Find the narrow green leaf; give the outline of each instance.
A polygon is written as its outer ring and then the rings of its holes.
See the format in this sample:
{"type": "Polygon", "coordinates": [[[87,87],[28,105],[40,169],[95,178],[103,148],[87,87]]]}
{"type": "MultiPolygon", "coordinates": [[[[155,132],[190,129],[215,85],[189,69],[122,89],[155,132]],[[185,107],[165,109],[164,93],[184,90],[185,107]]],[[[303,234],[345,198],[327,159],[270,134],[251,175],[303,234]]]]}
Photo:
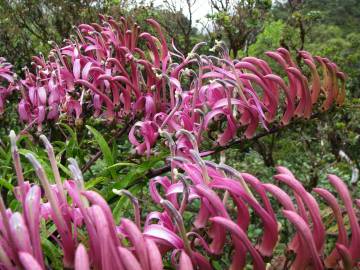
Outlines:
{"type": "Polygon", "coordinates": [[[125,188],[130,184],[143,177],[146,177],[147,172],[151,169],[156,167],[161,163],[162,163],[167,154],[168,153],[162,153],[161,155],[155,156],[148,159],[142,161],[139,165],[133,166],[133,169],[130,170],[128,174],[127,174],[119,181],[114,184],[113,188],[120,189],[125,188]]]}
{"type": "MultiPolygon", "coordinates": [[[[130,200],[125,196],[121,196],[113,209],[113,216],[116,223],[117,224],[118,224],[122,216],[124,216],[124,213],[127,211],[133,211],[131,210],[132,208],[130,202],[130,200]]],[[[133,194],[137,194],[143,187],[142,185],[138,185],[129,189],[129,191],[133,194]]]]}
{"type": "Polygon", "coordinates": [[[92,133],[101,150],[104,157],[105,161],[108,166],[110,166],[114,164],[114,162],[111,150],[108,144],[102,135],[94,128],[87,125],[86,124],[87,129],[92,133]]]}
{"type": "Polygon", "coordinates": [[[72,175],[69,169],[63,165],[59,162],[57,162],[57,164],[60,170],[64,173],[70,178],[72,178],[72,175]]]}
{"type": "Polygon", "coordinates": [[[76,131],[75,131],[69,126],[63,123],[60,123],[59,126],[64,127],[62,128],[66,129],[70,136],[67,138],[66,139],[65,147],[66,153],[68,157],[73,157],[77,154],[76,151],[79,147],[76,131]]]}
{"type": "Polygon", "coordinates": [[[97,177],[95,178],[94,178],[90,180],[85,182],[85,189],[91,189],[98,184],[99,184],[109,179],[105,177],[97,177]]]}
{"type": "MultiPolygon", "coordinates": [[[[48,161],[48,158],[43,152],[44,156],[40,156],[40,155],[34,152],[27,149],[19,149],[19,154],[23,156],[24,156],[29,153],[33,154],[35,157],[40,163],[44,169],[49,180],[50,181],[53,183],[54,183],[54,178],[51,166],[48,161]]],[[[24,172],[24,175],[26,175],[26,172],[24,172]]]]}
{"type": "Polygon", "coordinates": [[[13,185],[4,179],[0,178],[0,186],[5,188],[10,191],[13,191],[14,187],[13,185]]]}
{"type": "Polygon", "coordinates": [[[113,169],[115,169],[123,167],[133,167],[139,165],[135,163],[123,162],[119,162],[121,163],[116,163],[112,165],[107,167],[106,169],[105,167],[105,171],[113,169]]]}
{"type": "Polygon", "coordinates": [[[56,245],[46,238],[43,238],[41,239],[42,249],[44,253],[44,254],[51,266],[51,269],[63,269],[62,264],[62,254],[60,250],[56,245]]]}
{"type": "MultiPolygon", "coordinates": [[[[108,144],[100,132],[99,132],[94,128],[90,126],[86,125],[87,129],[92,133],[95,139],[99,146],[104,158],[105,162],[107,166],[111,166],[114,164],[114,160],[111,149],[110,148],[108,144]]],[[[110,169],[111,177],[115,180],[117,177],[116,170],[114,169],[110,169]]]]}

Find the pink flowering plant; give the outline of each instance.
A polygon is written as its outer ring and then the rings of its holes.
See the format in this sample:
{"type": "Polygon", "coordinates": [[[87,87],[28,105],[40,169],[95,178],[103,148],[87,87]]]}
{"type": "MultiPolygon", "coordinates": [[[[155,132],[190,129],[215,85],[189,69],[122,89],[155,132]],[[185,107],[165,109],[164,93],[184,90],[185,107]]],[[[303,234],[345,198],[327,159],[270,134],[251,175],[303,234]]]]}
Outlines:
{"type": "Polygon", "coordinates": [[[7,97],[15,90],[17,86],[15,82],[15,78],[14,77],[15,75],[12,70],[12,66],[10,63],[6,62],[6,58],[0,57],[0,116],[4,113],[7,97]]]}
{"type": "Polygon", "coordinates": [[[55,182],[51,184],[45,170],[32,153],[25,154],[34,169],[40,184],[25,181],[19,157],[15,132],[10,133],[12,155],[18,181],[15,194],[22,207],[21,212],[7,209],[2,198],[0,199],[1,227],[0,263],[3,269],[44,269],[54,263],[51,256],[43,254],[42,246],[46,238],[60,247],[63,267],[81,269],[164,269],[165,264],[181,269],[211,269],[222,267],[233,269],[242,269],[247,265],[252,265],[254,269],[265,269],[274,265],[296,269],[352,269],[357,266],[360,258],[360,228],[355,204],[359,206],[359,200],[353,200],[345,183],[335,175],[327,176],[333,190],[318,187],[308,192],[297,178],[287,168],[279,166],[272,183],[264,183],[251,174],[240,172],[223,163],[219,164],[201,159],[198,150],[191,150],[188,157],[173,156],[172,161],[171,176],[158,176],[150,179],[149,190],[153,204],[158,206],[158,210],[142,214],[140,202],[130,191],[113,189],[114,194],[130,198],[134,210],[131,219],[122,217],[119,223],[115,222],[111,209],[100,193],[86,189],[81,171],[73,158],[68,161],[73,180],[61,180],[52,146],[43,134],[41,138],[47,152],[55,182]],[[338,230],[338,239],[328,252],[324,247],[329,243],[319,205],[323,200],[333,211],[338,230]],[[249,238],[248,231],[253,222],[261,227],[261,234],[255,238],[249,238]],[[292,236],[284,239],[280,236],[287,220],[291,226],[292,236]],[[274,251],[281,242],[285,244],[284,253],[281,257],[274,257],[274,251]],[[286,256],[290,253],[296,254],[293,260],[286,256]],[[231,265],[222,265],[224,258],[231,265]],[[349,220],[349,226],[345,226],[345,218],[349,220]],[[186,222],[184,216],[192,216],[186,222]],[[276,214],[275,207],[281,211],[276,214]]]}
{"type": "Polygon", "coordinates": [[[34,56],[30,68],[24,68],[23,76],[15,76],[9,64],[0,58],[0,112],[4,109],[7,98],[16,91],[19,99],[17,108],[20,122],[26,125],[18,136],[11,130],[9,137],[10,152],[8,156],[14,170],[9,191],[0,195],[0,269],[137,269],[151,270],[160,269],[306,269],[354,269],[360,266],[360,238],[359,213],[360,203],[342,179],[329,173],[327,183],[310,189],[286,167],[278,166],[272,181],[265,181],[226,164],[224,149],[271,133],[297,122],[314,118],[344,104],[346,76],[332,60],[303,51],[296,52],[299,63],[285,47],[266,52],[266,58],[247,57],[232,59],[224,42],[217,42],[211,53],[203,54],[205,43],[198,43],[188,55],[183,55],[172,42],[170,47],[160,26],[153,18],[146,21],[154,31],[142,32],[139,26],[123,18],[118,22],[110,17],[100,15],[101,23],[83,24],[74,27],[75,34],[61,47],[53,42],[49,56],[34,56]],[[79,157],[78,150],[88,146],[81,128],[85,126],[98,143],[100,151],[79,157]],[[72,135],[64,142],[55,141],[52,146],[44,132],[55,138],[59,126],[72,135]],[[117,154],[117,148],[124,147],[129,158],[124,161],[117,154]],[[102,132],[88,124],[100,120],[102,132]],[[31,147],[37,143],[42,144],[46,151],[31,147]],[[330,222],[323,210],[327,210],[334,217],[330,222]],[[330,234],[328,228],[336,226],[336,235],[330,234]],[[94,179],[94,168],[102,172],[94,179]],[[106,132],[114,136],[107,141],[106,132]],[[113,140],[123,143],[110,145],[113,140]],[[220,154],[220,162],[213,158],[220,154]],[[104,162],[96,162],[102,155],[104,162]]]}

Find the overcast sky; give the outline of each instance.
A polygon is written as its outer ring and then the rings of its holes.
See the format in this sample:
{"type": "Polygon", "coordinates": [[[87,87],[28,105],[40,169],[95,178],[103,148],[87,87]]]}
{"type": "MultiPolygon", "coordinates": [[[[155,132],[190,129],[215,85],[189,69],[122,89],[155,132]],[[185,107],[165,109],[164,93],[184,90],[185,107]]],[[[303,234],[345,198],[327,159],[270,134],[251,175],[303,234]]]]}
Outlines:
{"type": "MultiPolygon", "coordinates": [[[[211,8],[209,2],[209,0],[196,0],[193,9],[193,17],[194,25],[201,31],[203,27],[203,24],[207,21],[205,17],[206,15],[211,13],[211,8]],[[199,19],[202,23],[196,23],[199,19]]],[[[185,9],[186,8],[185,1],[186,0],[169,0],[170,2],[177,3],[180,9],[181,3],[185,9]]],[[[157,6],[163,5],[165,1],[161,0],[148,0],[148,2],[152,2],[157,6]]],[[[287,1],[285,0],[273,0],[273,5],[277,2],[283,3],[287,1]]],[[[185,15],[188,16],[187,10],[184,10],[185,15]]],[[[236,0],[229,0],[232,2],[236,2],[236,0]]]]}

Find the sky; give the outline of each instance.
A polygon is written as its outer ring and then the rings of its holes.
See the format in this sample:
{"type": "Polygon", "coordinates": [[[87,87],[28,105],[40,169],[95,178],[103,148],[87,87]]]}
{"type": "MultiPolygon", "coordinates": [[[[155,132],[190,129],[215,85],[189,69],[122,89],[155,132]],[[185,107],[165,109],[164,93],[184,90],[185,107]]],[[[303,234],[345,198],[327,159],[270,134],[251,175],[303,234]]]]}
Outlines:
{"type": "MultiPolygon", "coordinates": [[[[203,26],[207,21],[205,17],[206,15],[211,13],[211,8],[209,2],[209,0],[195,0],[195,4],[193,8],[193,16],[194,26],[200,30],[201,31],[203,31],[203,26]],[[197,24],[196,21],[201,21],[197,24]]],[[[164,0],[148,0],[148,2],[153,2],[155,6],[159,6],[164,4],[164,0]]],[[[181,4],[185,7],[184,2],[185,4],[185,0],[169,0],[169,2],[177,3],[179,8],[180,8],[181,4]]],[[[277,1],[273,1],[273,3],[278,2],[283,3],[287,1],[288,0],[275,0],[277,1]]],[[[231,3],[235,2],[235,0],[232,0],[231,3]]],[[[188,16],[187,12],[185,12],[185,15],[188,16]]]]}

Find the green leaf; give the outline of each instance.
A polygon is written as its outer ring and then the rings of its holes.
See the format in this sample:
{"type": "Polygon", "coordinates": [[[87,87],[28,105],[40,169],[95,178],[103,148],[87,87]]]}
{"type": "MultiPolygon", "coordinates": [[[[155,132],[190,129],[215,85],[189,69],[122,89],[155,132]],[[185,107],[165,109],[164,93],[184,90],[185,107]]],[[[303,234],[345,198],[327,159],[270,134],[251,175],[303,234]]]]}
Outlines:
{"type": "Polygon", "coordinates": [[[6,159],[11,155],[10,151],[6,152],[1,146],[0,148],[0,156],[2,159],[6,159]]]}
{"type": "MultiPolygon", "coordinates": [[[[46,156],[41,157],[40,155],[34,152],[27,149],[19,149],[19,154],[23,156],[24,156],[29,153],[33,155],[40,163],[44,169],[48,178],[50,182],[54,183],[54,178],[51,166],[48,161],[48,157],[46,156]]],[[[28,174],[26,173],[28,172],[24,172],[24,175],[28,174]]]]}
{"type": "Polygon", "coordinates": [[[0,177],[0,186],[5,188],[10,191],[13,191],[14,187],[11,183],[7,182],[5,179],[1,179],[0,177]]]}
{"type": "Polygon", "coordinates": [[[123,162],[119,162],[121,163],[116,163],[112,165],[107,167],[104,171],[105,171],[118,168],[125,167],[130,167],[137,166],[137,164],[135,163],[123,162]]]}
{"type": "Polygon", "coordinates": [[[77,135],[75,131],[68,125],[64,123],[60,123],[59,125],[64,128],[68,131],[71,137],[71,139],[72,139],[77,142],[77,135]]]}
{"type": "Polygon", "coordinates": [[[125,188],[136,181],[137,180],[141,178],[146,177],[147,172],[151,169],[157,167],[157,165],[161,163],[163,160],[168,154],[169,153],[163,153],[161,154],[142,161],[139,165],[133,166],[133,170],[132,168],[127,175],[118,182],[114,184],[113,188],[120,189],[125,188]]]}
{"type": "Polygon", "coordinates": [[[87,125],[86,124],[87,129],[92,133],[102,152],[105,160],[108,166],[110,166],[114,164],[114,162],[111,150],[109,146],[103,136],[94,128],[87,125]]]}
{"type": "MultiPolygon", "coordinates": [[[[125,196],[121,196],[113,209],[113,216],[116,224],[118,224],[120,220],[120,219],[124,214],[130,207],[130,200],[125,196]]],[[[129,189],[129,190],[132,194],[136,194],[141,190],[143,186],[142,185],[138,185],[129,189]]]]}
{"type": "Polygon", "coordinates": [[[67,168],[59,162],[57,162],[57,164],[60,170],[64,173],[70,178],[72,178],[72,175],[69,169],[67,168]]]}
{"type": "Polygon", "coordinates": [[[63,269],[62,266],[62,254],[60,250],[56,245],[46,238],[42,238],[41,240],[42,248],[43,251],[45,256],[48,260],[51,266],[51,269],[63,269]]]}
{"type": "Polygon", "coordinates": [[[76,130],[75,132],[70,126],[69,126],[63,123],[60,123],[59,126],[60,126],[67,130],[67,131],[70,135],[70,138],[66,138],[65,149],[66,149],[66,153],[68,157],[73,157],[77,154],[76,151],[79,147],[76,130]]]}
{"type": "Polygon", "coordinates": [[[98,184],[99,184],[109,179],[106,177],[97,177],[95,178],[94,178],[90,180],[85,182],[85,187],[86,191],[87,189],[91,189],[98,184]]]}
{"type": "MultiPolygon", "coordinates": [[[[112,152],[108,144],[102,135],[94,128],[90,126],[86,125],[86,127],[93,135],[95,139],[98,144],[103,155],[105,161],[108,167],[113,165],[114,163],[112,152]]],[[[116,179],[116,172],[114,169],[110,169],[111,174],[113,179],[116,179]]]]}

